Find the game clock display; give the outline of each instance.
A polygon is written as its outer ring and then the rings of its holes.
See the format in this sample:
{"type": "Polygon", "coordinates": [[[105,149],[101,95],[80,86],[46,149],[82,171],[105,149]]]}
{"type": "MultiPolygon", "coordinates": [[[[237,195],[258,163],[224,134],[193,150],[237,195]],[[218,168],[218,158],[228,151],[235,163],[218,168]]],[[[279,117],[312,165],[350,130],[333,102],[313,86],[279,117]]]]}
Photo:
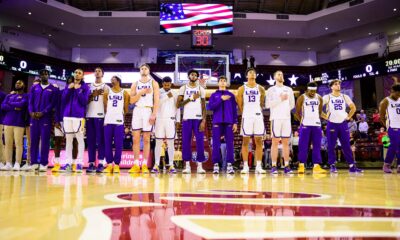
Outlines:
{"type": "Polygon", "coordinates": [[[398,59],[390,59],[385,61],[385,66],[387,70],[387,73],[395,73],[399,72],[400,68],[400,58],[396,58],[398,59]]]}
{"type": "Polygon", "coordinates": [[[213,48],[213,32],[212,27],[192,27],[192,48],[213,48]]]}

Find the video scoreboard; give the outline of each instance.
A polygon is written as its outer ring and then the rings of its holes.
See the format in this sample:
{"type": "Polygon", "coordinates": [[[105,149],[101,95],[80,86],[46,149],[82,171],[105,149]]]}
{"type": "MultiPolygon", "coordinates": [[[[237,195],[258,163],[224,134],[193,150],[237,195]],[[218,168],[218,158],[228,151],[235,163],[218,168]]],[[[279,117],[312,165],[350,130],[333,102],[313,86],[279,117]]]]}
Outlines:
{"type": "Polygon", "coordinates": [[[32,75],[39,75],[39,70],[44,69],[49,70],[51,79],[61,80],[65,80],[73,74],[73,69],[68,69],[61,66],[55,66],[26,59],[16,57],[9,54],[3,53],[0,52],[0,68],[13,71],[26,73],[32,75]]]}

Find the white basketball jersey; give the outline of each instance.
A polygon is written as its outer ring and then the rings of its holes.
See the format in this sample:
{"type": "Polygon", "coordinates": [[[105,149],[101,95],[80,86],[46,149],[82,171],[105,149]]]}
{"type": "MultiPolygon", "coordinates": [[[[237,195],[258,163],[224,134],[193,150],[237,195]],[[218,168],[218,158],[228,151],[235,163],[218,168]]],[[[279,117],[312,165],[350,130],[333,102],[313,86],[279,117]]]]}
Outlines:
{"type": "Polygon", "coordinates": [[[201,96],[200,97],[193,101],[191,101],[185,105],[184,104],[183,114],[183,118],[184,120],[189,119],[202,119],[202,113],[201,98],[205,98],[205,94],[204,89],[202,92],[202,87],[198,85],[194,88],[190,87],[187,83],[187,85],[181,87],[181,88],[180,92],[182,96],[182,90],[184,91],[183,94],[184,98],[183,99],[184,101],[188,99],[194,94],[198,94],[201,96]]]}
{"type": "Polygon", "coordinates": [[[107,124],[115,124],[120,125],[124,124],[124,92],[123,88],[120,92],[114,92],[111,88],[108,95],[107,110],[104,123],[107,124]]]}
{"type": "Polygon", "coordinates": [[[327,105],[327,112],[329,121],[335,123],[342,123],[348,117],[348,113],[346,111],[346,104],[350,105],[352,102],[348,96],[346,95],[341,94],[337,97],[331,94],[324,96],[324,101],[327,105]]]}
{"type": "Polygon", "coordinates": [[[161,90],[160,88],[160,98],[158,111],[157,116],[157,118],[163,118],[161,119],[171,118],[175,118],[176,116],[177,111],[176,104],[177,98],[176,94],[172,93],[172,90],[166,91],[162,88],[161,90]],[[173,97],[168,97],[168,93],[171,92],[173,95],[173,97]]]}
{"type": "Polygon", "coordinates": [[[320,103],[318,94],[315,95],[314,98],[310,98],[305,94],[303,94],[304,98],[304,100],[302,108],[302,117],[301,124],[305,126],[321,126],[321,124],[319,112],[320,103]]]}
{"type": "Polygon", "coordinates": [[[387,109],[386,113],[387,121],[387,127],[394,128],[400,128],[400,98],[396,101],[395,101],[389,97],[387,97],[388,103],[389,103],[387,109]]]}
{"type": "Polygon", "coordinates": [[[244,87],[243,100],[243,110],[242,117],[245,118],[251,118],[253,117],[262,115],[262,111],[260,103],[261,97],[261,93],[259,89],[259,85],[258,84],[254,87],[248,87],[245,83],[244,87]]]}
{"type": "Polygon", "coordinates": [[[295,106],[293,89],[287,86],[278,86],[276,85],[269,88],[266,93],[265,104],[266,107],[270,109],[270,120],[291,120],[291,111],[294,106],[295,106]],[[281,101],[281,94],[286,94],[288,95],[288,99],[281,101]],[[272,102],[279,102],[275,105],[271,105],[272,102]]]}
{"type": "Polygon", "coordinates": [[[153,81],[151,78],[150,80],[144,83],[140,81],[137,82],[136,86],[136,90],[137,94],[140,90],[147,88],[149,88],[152,90],[151,93],[145,94],[136,102],[136,106],[139,107],[153,107],[153,100],[154,90],[152,84],[153,86],[153,81]]]}
{"type": "MultiPolygon", "coordinates": [[[[104,118],[104,110],[103,99],[103,95],[100,95],[95,97],[94,96],[93,101],[92,101],[88,104],[87,109],[86,117],[89,118],[104,118]]],[[[91,94],[95,90],[103,89],[105,91],[109,89],[109,87],[107,84],[103,83],[98,84],[94,83],[91,83],[89,86],[91,94]]]]}

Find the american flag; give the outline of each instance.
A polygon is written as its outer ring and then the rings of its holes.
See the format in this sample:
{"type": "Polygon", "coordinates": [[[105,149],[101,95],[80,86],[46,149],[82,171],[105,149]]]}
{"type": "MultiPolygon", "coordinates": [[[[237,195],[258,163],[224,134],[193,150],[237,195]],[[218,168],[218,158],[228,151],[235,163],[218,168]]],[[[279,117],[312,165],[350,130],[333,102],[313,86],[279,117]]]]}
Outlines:
{"type": "Polygon", "coordinates": [[[233,16],[232,7],[222,4],[202,4],[180,3],[162,3],[160,7],[160,29],[161,33],[183,33],[191,31],[191,26],[209,26],[213,27],[213,34],[221,34],[233,32],[233,16]]]}

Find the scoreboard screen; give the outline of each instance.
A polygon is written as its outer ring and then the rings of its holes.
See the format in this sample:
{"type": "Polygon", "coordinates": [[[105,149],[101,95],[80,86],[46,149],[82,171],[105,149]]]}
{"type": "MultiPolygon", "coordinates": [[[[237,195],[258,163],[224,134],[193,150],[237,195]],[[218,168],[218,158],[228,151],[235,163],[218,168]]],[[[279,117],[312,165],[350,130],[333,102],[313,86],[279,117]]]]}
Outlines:
{"type": "Polygon", "coordinates": [[[396,73],[400,72],[400,58],[396,58],[394,59],[389,59],[384,61],[385,67],[388,74],[391,73],[396,73]]]}
{"type": "Polygon", "coordinates": [[[18,72],[21,72],[32,75],[39,75],[39,70],[44,69],[49,70],[51,79],[61,80],[65,80],[72,75],[73,71],[72,69],[51,65],[39,62],[33,60],[16,57],[9,54],[3,53],[5,52],[0,52],[0,68],[18,72]]]}
{"type": "Polygon", "coordinates": [[[375,63],[371,63],[365,64],[355,67],[343,70],[343,74],[350,80],[353,79],[360,79],[369,77],[373,77],[383,75],[385,71],[384,70],[382,64],[382,62],[373,62],[375,63]]]}
{"type": "Polygon", "coordinates": [[[192,27],[192,48],[213,48],[213,32],[212,27],[192,27]]]}

